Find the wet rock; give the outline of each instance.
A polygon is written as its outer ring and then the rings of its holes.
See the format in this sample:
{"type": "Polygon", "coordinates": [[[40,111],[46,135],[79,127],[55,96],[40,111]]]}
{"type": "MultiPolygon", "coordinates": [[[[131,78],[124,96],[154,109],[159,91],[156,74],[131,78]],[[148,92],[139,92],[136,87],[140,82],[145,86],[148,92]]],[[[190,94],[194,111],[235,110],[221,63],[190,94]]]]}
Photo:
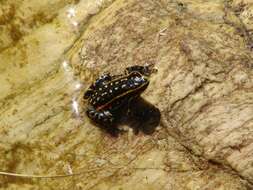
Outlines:
{"type": "MultiPolygon", "coordinates": [[[[252,151],[253,99],[252,42],[250,14],[252,5],[247,1],[218,1],[186,0],[176,1],[162,0],[158,1],[148,0],[116,0],[114,1],[76,1],[71,4],[59,1],[53,13],[48,22],[41,22],[32,30],[27,33],[21,32],[16,44],[5,43],[1,47],[6,48],[0,54],[0,102],[1,170],[28,174],[51,175],[84,172],[77,176],[58,179],[25,179],[2,176],[1,189],[53,188],[59,186],[66,189],[181,189],[251,189],[253,182],[253,156],[252,151]],[[117,138],[102,130],[88,120],[84,113],[87,104],[81,100],[83,92],[96,77],[104,72],[121,73],[125,67],[137,64],[142,65],[155,62],[158,72],[150,80],[150,85],[141,97],[160,110],[160,125],[150,133],[135,133],[131,130],[120,133],[117,138]]],[[[6,19],[15,15],[7,8],[14,5],[10,0],[3,9],[6,19]]],[[[3,20],[0,20],[4,28],[9,24],[3,20]]],[[[23,17],[24,21],[30,22],[31,18],[23,17]]],[[[44,9],[51,4],[44,2],[44,9]]],[[[31,7],[32,12],[36,12],[36,8],[31,7]]],[[[3,35],[10,35],[7,31],[3,35]]]]}

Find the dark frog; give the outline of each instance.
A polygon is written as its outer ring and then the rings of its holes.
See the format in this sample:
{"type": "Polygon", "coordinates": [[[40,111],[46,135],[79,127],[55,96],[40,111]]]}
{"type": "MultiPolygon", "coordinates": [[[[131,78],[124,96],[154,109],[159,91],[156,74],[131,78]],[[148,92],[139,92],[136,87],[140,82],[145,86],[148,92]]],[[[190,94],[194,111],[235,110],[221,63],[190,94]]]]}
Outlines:
{"type": "Polygon", "coordinates": [[[127,67],[125,70],[124,74],[120,75],[116,75],[104,74],[97,79],[87,90],[84,95],[84,99],[88,99],[88,107],[86,112],[88,117],[97,123],[102,124],[106,124],[113,123],[115,120],[119,111],[123,111],[121,109],[133,99],[141,95],[142,92],[148,87],[149,83],[149,77],[156,69],[153,68],[153,65],[141,66],[135,65],[137,66],[127,67]]]}

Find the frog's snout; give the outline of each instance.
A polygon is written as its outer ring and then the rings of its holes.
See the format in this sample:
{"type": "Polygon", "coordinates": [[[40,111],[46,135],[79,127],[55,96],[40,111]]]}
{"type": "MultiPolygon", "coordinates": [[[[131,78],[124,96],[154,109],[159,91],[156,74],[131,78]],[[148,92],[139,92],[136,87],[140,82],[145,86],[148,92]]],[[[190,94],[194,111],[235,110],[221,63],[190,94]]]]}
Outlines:
{"type": "Polygon", "coordinates": [[[144,72],[143,73],[144,75],[149,76],[154,73],[157,73],[158,71],[157,66],[156,68],[154,63],[149,63],[151,64],[146,63],[143,67],[144,72]]]}

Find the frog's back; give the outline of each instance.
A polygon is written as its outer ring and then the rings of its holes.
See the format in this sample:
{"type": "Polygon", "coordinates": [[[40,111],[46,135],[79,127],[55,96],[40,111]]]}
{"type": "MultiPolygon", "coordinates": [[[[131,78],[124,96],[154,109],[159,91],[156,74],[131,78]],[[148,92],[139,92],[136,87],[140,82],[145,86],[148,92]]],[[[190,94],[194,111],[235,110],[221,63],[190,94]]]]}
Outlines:
{"type": "Polygon", "coordinates": [[[136,95],[138,95],[143,91],[145,90],[149,83],[149,81],[139,73],[135,72],[130,74],[105,83],[105,84],[97,89],[91,96],[89,100],[89,103],[93,106],[98,109],[101,109],[107,106],[110,106],[111,103],[122,98],[129,97],[136,95]]]}

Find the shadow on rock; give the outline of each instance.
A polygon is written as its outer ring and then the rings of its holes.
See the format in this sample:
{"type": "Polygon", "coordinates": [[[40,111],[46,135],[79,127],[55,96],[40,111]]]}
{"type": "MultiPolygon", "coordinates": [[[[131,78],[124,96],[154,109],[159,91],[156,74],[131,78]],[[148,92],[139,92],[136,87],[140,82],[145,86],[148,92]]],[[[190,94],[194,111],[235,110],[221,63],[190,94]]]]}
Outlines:
{"type": "Polygon", "coordinates": [[[140,130],[141,131],[145,134],[147,135],[151,135],[155,130],[155,128],[159,125],[161,116],[159,109],[142,98],[136,98],[129,103],[123,106],[118,110],[116,112],[116,121],[111,124],[104,125],[100,124],[97,124],[98,126],[113,136],[117,137],[121,132],[122,134],[122,130],[119,130],[120,126],[122,125],[126,125],[133,129],[135,134],[138,134],[140,130]]]}

